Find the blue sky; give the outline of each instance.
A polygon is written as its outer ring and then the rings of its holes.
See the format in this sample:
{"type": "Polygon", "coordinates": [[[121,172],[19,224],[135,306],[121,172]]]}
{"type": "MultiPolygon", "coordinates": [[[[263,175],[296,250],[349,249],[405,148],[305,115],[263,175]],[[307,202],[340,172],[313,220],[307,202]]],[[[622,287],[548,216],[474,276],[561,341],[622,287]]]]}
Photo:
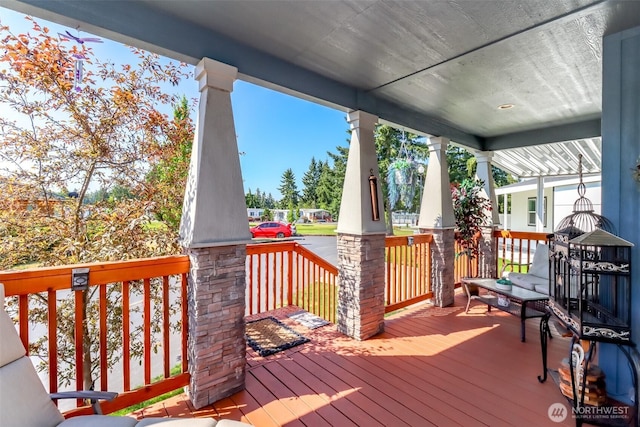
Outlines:
{"type": "Polygon", "coordinates": [[[308,168],[312,156],[319,160],[328,160],[327,151],[336,152],[335,147],[339,145],[346,146],[348,126],[345,113],[244,82],[237,81],[232,96],[239,151],[246,153],[241,156],[241,162],[245,191],[250,188],[254,193],[257,187],[262,191],[271,192],[276,199],[281,198],[278,189],[282,174],[288,167],[292,169],[298,181],[298,189],[302,190],[301,178],[308,168]]]}
{"type": "MultiPolygon", "coordinates": [[[[337,145],[346,146],[348,126],[345,113],[238,80],[235,84],[232,94],[232,101],[239,151],[244,153],[240,158],[245,191],[259,189],[263,192],[271,193],[278,200],[281,196],[278,190],[283,172],[288,168],[292,169],[296,177],[299,191],[303,191],[301,179],[308,168],[311,158],[318,160],[328,160],[327,150],[334,152],[337,145]]],[[[101,38],[105,43],[91,43],[91,47],[101,60],[109,60],[116,63],[125,63],[135,61],[126,46],[101,38]]],[[[29,31],[32,27],[22,14],[0,7],[0,24],[9,26],[12,32],[17,33],[29,31]]],[[[197,84],[194,80],[182,82],[177,89],[177,93],[183,93],[189,98],[198,98],[197,84]]],[[[73,35],[77,35],[77,29],[61,26],[36,18],[41,25],[49,27],[53,33],[68,31],[73,35]]],[[[93,36],[80,28],[80,36],[85,37],[93,36]]]]}

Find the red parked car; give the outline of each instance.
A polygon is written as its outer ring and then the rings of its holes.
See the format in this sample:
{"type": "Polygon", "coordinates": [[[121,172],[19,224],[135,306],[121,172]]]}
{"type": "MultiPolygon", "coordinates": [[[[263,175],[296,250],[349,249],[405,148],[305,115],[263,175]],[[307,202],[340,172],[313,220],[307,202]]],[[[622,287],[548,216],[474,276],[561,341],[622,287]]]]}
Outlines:
{"type": "Polygon", "coordinates": [[[290,225],[277,222],[264,222],[256,226],[250,228],[252,238],[259,237],[274,238],[272,237],[279,238],[290,237],[293,233],[290,225]]]}

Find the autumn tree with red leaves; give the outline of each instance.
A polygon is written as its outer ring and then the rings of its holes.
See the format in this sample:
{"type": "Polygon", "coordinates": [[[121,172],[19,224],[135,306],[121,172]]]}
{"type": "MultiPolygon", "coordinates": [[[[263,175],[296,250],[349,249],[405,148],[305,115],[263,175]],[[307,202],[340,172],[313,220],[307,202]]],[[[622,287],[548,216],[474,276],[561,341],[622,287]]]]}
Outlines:
{"type": "MultiPolygon", "coordinates": [[[[169,150],[181,153],[193,127],[185,110],[179,120],[163,112],[177,105],[187,107],[176,95],[168,94],[165,88],[178,85],[190,70],[187,65],[163,60],[154,54],[131,48],[138,62],[132,65],[117,65],[96,57],[90,47],[52,33],[31,18],[32,28],[28,33],[15,34],[0,22],[0,220],[0,268],[6,269],[29,263],[41,266],[119,260],[180,253],[176,230],[154,222],[154,199],[163,183],[162,179],[148,179],[149,171],[172,155],[169,150]],[[131,197],[107,199],[91,205],[85,203],[91,188],[111,189],[126,188],[131,197]],[[74,69],[78,61],[83,61],[83,81],[74,83],[74,69]]],[[[74,376],[73,301],[72,295],[58,305],[59,358],[65,367],[59,374],[60,384],[69,383],[74,376]]],[[[90,388],[96,376],[97,296],[90,290],[85,292],[85,371],[83,376],[85,389],[90,388]]],[[[120,357],[121,311],[114,309],[109,311],[109,334],[108,364],[113,367],[120,357]]],[[[30,321],[46,323],[46,294],[31,297],[30,321]]],[[[31,345],[31,354],[47,358],[46,336],[31,345]]],[[[141,346],[134,336],[132,350],[134,357],[141,353],[141,346]]],[[[178,190],[171,195],[174,204],[181,204],[182,193],[178,190]]]]}

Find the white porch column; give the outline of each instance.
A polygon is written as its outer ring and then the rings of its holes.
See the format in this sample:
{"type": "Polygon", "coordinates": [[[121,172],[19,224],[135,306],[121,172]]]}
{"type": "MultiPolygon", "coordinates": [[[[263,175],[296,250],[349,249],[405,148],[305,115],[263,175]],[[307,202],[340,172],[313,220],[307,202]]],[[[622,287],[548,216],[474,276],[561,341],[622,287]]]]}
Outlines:
{"type": "Polygon", "coordinates": [[[476,177],[484,182],[483,196],[491,201],[492,207],[492,211],[487,213],[489,221],[489,225],[494,226],[499,225],[500,221],[498,209],[497,197],[495,193],[495,184],[492,172],[492,166],[491,161],[493,156],[493,152],[484,152],[478,151],[474,153],[476,160],[476,177]]]}
{"type": "Polygon", "coordinates": [[[492,208],[491,212],[484,212],[487,219],[487,224],[482,227],[482,239],[479,243],[480,262],[479,263],[479,272],[480,277],[497,277],[497,270],[496,265],[497,255],[495,252],[495,239],[493,235],[494,230],[500,225],[500,221],[498,209],[497,197],[495,193],[495,185],[493,177],[491,161],[493,156],[493,152],[487,152],[475,151],[476,163],[476,178],[482,180],[484,184],[482,192],[482,196],[490,200],[492,208]]]}
{"type": "Polygon", "coordinates": [[[378,117],[362,111],[354,111],[347,114],[352,134],[349,151],[337,230],[338,268],[339,273],[338,308],[338,330],[358,340],[363,340],[382,332],[384,328],[384,272],[385,226],[381,187],[381,179],[379,175],[374,137],[374,131],[378,117]],[[377,180],[377,189],[372,193],[371,176],[377,180]],[[377,209],[378,219],[373,218],[373,208],[377,209]]]}
{"type": "Polygon", "coordinates": [[[379,176],[377,156],[375,146],[374,131],[379,117],[362,111],[353,111],[347,114],[351,132],[351,140],[345,174],[345,178],[338,223],[337,232],[360,235],[385,233],[384,213],[382,203],[381,180],[385,178],[379,176]],[[372,217],[372,201],[369,178],[372,174],[377,180],[377,195],[379,219],[375,221],[372,217]]]}
{"type": "Polygon", "coordinates": [[[454,301],[455,280],[454,275],[455,243],[454,237],[455,223],[446,155],[447,146],[450,140],[443,137],[429,137],[427,143],[430,150],[429,161],[422,198],[418,226],[421,233],[429,233],[433,235],[433,252],[432,261],[433,289],[436,306],[443,307],[452,305],[454,301]]]}
{"type": "Polygon", "coordinates": [[[544,232],[544,177],[539,176],[541,177],[537,177],[537,188],[536,211],[536,232],[544,232]]]}
{"type": "Polygon", "coordinates": [[[232,244],[244,244],[250,241],[250,235],[246,219],[246,206],[230,95],[237,75],[237,68],[204,57],[194,72],[199,83],[200,97],[198,117],[190,164],[189,174],[183,207],[183,214],[180,227],[180,237],[184,247],[199,247],[220,246],[232,244]]]}
{"type": "Polygon", "coordinates": [[[238,70],[234,67],[205,58],[196,66],[196,78],[199,82],[200,96],[199,111],[180,228],[180,239],[190,258],[191,267],[188,282],[189,326],[188,349],[190,379],[189,396],[194,406],[200,408],[244,389],[246,345],[244,335],[246,242],[250,241],[243,188],[230,95],[238,70]]]}
{"type": "Polygon", "coordinates": [[[503,218],[504,224],[501,225],[503,225],[503,229],[508,230],[512,229],[511,228],[512,221],[511,214],[509,208],[509,196],[513,195],[511,193],[504,193],[503,196],[503,201],[504,211],[503,218]]]}

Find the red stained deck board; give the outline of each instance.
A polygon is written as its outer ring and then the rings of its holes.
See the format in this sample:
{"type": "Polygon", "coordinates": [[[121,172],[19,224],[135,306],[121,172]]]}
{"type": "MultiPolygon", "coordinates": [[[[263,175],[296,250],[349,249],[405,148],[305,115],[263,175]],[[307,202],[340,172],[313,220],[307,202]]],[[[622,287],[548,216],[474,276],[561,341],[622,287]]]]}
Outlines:
{"type": "Polygon", "coordinates": [[[280,400],[273,394],[268,384],[266,385],[259,381],[256,374],[265,368],[259,367],[251,371],[246,377],[246,388],[256,401],[271,417],[278,425],[297,426],[305,426],[298,419],[298,417],[280,400]]]}
{"type": "Polygon", "coordinates": [[[349,420],[355,425],[390,425],[383,422],[386,417],[379,417],[375,414],[377,407],[376,402],[368,398],[348,384],[341,380],[336,372],[323,369],[309,359],[307,355],[300,353],[295,358],[296,366],[301,369],[305,369],[307,373],[304,378],[307,384],[319,393],[329,397],[332,406],[336,408],[345,418],[349,420]],[[312,384],[309,380],[313,380],[312,384]]]}
{"type": "MultiPolygon", "coordinates": [[[[406,393],[394,389],[392,393],[391,389],[388,385],[376,382],[377,372],[372,372],[364,373],[365,379],[353,374],[353,369],[357,366],[349,362],[349,358],[354,356],[338,357],[332,361],[330,358],[332,353],[328,352],[323,354],[315,354],[309,359],[326,371],[333,373],[358,393],[368,397],[372,402],[377,402],[391,412],[400,415],[403,420],[411,425],[419,425],[423,426],[432,425],[444,425],[425,418],[419,414],[424,412],[424,408],[421,408],[416,412],[407,407],[406,403],[399,403],[396,399],[399,394],[408,399],[412,399],[412,397],[406,393]],[[372,386],[367,380],[378,383],[381,387],[372,386]],[[386,393],[395,394],[393,399],[386,393]]],[[[450,423],[450,419],[445,420],[450,423]]]]}
{"type": "MultiPolygon", "coordinates": [[[[182,395],[175,396],[170,405],[166,401],[164,406],[168,417],[189,417],[193,412],[193,407],[189,402],[185,395],[181,394],[182,395]]],[[[209,409],[205,411],[198,415],[205,416],[215,416],[216,412],[213,410],[209,409]]]]}
{"type": "Polygon", "coordinates": [[[320,425],[326,422],[318,414],[314,412],[314,407],[308,405],[305,401],[295,394],[285,385],[289,381],[285,381],[286,375],[277,376],[268,370],[267,366],[275,364],[269,364],[260,369],[254,369],[251,373],[262,385],[272,393],[274,397],[278,400],[293,413],[295,417],[305,425],[320,425]]]}
{"type": "Polygon", "coordinates": [[[332,355],[325,355],[327,360],[343,368],[379,394],[379,400],[385,400],[385,407],[394,401],[398,411],[402,411],[404,418],[411,417],[411,424],[419,422],[424,425],[427,421],[436,425],[468,425],[469,420],[468,416],[454,407],[447,411],[446,415],[441,412],[442,402],[430,398],[428,394],[416,387],[413,382],[387,372],[376,369],[368,364],[366,357],[354,358],[342,358],[332,355]],[[411,412],[415,413],[419,418],[412,416],[411,412]]]}
{"type": "MultiPolygon", "coordinates": [[[[496,411],[495,418],[503,418],[512,424],[530,419],[534,423],[540,423],[540,410],[531,413],[531,400],[546,401],[544,408],[553,403],[563,401],[553,383],[539,384],[535,379],[542,371],[538,330],[534,323],[528,331],[530,339],[527,343],[520,343],[519,338],[519,321],[515,318],[517,326],[513,332],[517,333],[513,339],[502,341],[496,336],[487,337],[482,343],[473,343],[473,351],[465,351],[464,347],[472,343],[459,343],[447,351],[447,359],[439,361],[434,365],[450,372],[444,372],[444,381],[462,380],[455,385],[462,391],[475,385],[477,389],[473,394],[480,398],[490,396],[494,402],[487,408],[494,408],[496,404],[505,407],[505,411],[496,411]],[[448,361],[454,362],[455,358],[462,359],[458,364],[448,368],[448,361]],[[497,371],[503,375],[496,375],[497,371]],[[499,347],[495,346],[500,341],[499,347]],[[465,375],[458,376],[461,372],[465,375]]],[[[433,323],[441,328],[438,332],[451,332],[454,321],[433,323]]],[[[563,351],[558,351],[563,345],[557,346],[550,351],[550,361],[561,358],[563,351]]],[[[386,332],[382,336],[393,333],[394,322],[387,322],[386,332]]],[[[563,339],[555,333],[556,344],[561,344],[563,339]]],[[[505,331],[493,330],[489,334],[501,334],[505,331]]],[[[564,348],[568,348],[568,341],[565,340],[564,348]]],[[[425,319],[419,318],[413,325],[425,319]]],[[[406,335],[406,329],[399,336],[406,335]]],[[[431,371],[439,374],[443,371],[431,371]]]]}
{"type": "MultiPolygon", "coordinates": [[[[428,358],[400,357],[395,360],[388,372],[400,373],[401,378],[414,378],[425,393],[430,394],[433,398],[450,405],[455,405],[463,410],[473,418],[484,424],[495,426],[502,425],[511,425],[504,420],[512,416],[520,416],[519,412],[512,405],[508,405],[498,414],[491,413],[496,402],[496,396],[490,391],[466,380],[442,371],[442,366],[439,366],[428,358]]],[[[380,369],[387,369],[386,362],[375,365],[380,369]]]]}
{"type": "MultiPolygon", "coordinates": [[[[323,424],[309,424],[306,418],[302,420],[308,425],[356,425],[353,421],[332,405],[332,394],[315,391],[321,388],[316,385],[321,381],[313,382],[316,386],[316,390],[311,389],[304,381],[308,377],[310,373],[304,370],[294,361],[283,361],[266,365],[265,368],[282,381],[287,384],[290,390],[316,412],[323,421],[323,424]],[[297,377],[294,373],[296,370],[301,377],[297,377]],[[292,367],[294,372],[289,371],[292,367]]],[[[349,412],[353,416],[360,407],[354,406],[349,412]]],[[[382,425],[373,420],[370,426],[382,425]]]]}
{"type": "Polygon", "coordinates": [[[265,427],[276,426],[280,426],[269,414],[268,412],[264,410],[256,400],[252,396],[249,392],[248,387],[243,391],[239,392],[231,396],[230,398],[241,410],[243,412],[247,422],[255,426],[265,427]]]}
{"type": "MultiPolygon", "coordinates": [[[[549,421],[547,410],[550,404],[566,402],[552,380],[540,385],[536,377],[542,373],[538,319],[526,320],[527,343],[520,343],[520,319],[495,310],[488,314],[485,304],[474,304],[467,315],[463,309],[466,299],[458,294],[455,307],[439,308],[416,306],[397,312],[385,320],[385,331],[376,337],[362,342],[353,340],[337,332],[334,324],[311,331],[284,317],[288,312],[277,311],[266,314],[279,318],[309,338],[311,342],[265,358],[248,351],[246,390],[196,412],[183,398],[194,415],[239,420],[261,427],[303,425],[356,426],[399,425],[423,426],[434,425],[478,425],[493,426],[526,425],[545,426],[574,425],[570,416],[562,424],[549,421]]],[[[557,331],[549,342],[549,366],[554,368],[568,353],[568,339],[559,337],[557,331]]],[[[182,416],[184,406],[179,399],[165,401],[166,411],[182,416]]]]}
{"type": "MultiPolygon", "coordinates": [[[[392,362],[385,361],[377,363],[375,358],[368,359],[375,364],[369,369],[386,370],[390,374],[398,375],[402,378],[412,382],[424,393],[431,396],[435,401],[446,402],[442,404],[459,408],[478,421],[490,425],[499,425],[501,420],[508,424],[518,420],[526,421],[528,417],[522,407],[518,408],[518,401],[508,401],[509,393],[504,392],[504,387],[495,387],[495,378],[488,382],[473,381],[474,365],[484,363],[481,357],[469,366],[458,363],[444,356],[415,357],[409,356],[397,356],[389,358],[392,362]],[[496,404],[506,407],[497,414],[492,413],[496,404]],[[469,375],[465,374],[466,369],[471,371],[469,375]]],[[[534,375],[526,379],[539,389],[550,391],[547,387],[538,383],[534,375]]],[[[530,422],[535,423],[540,414],[534,414],[530,422]]],[[[522,390],[515,389],[515,396],[521,395],[522,390]]]]}
{"type": "Polygon", "coordinates": [[[212,405],[209,406],[214,409],[217,413],[219,418],[226,419],[241,420],[239,421],[248,422],[241,409],[229,398],[225,398],[216,402],[212,405]]]}
{"type": "MultiPolygon", "coordinates": [[[[420,396],[422,401],[439,402],[437,407],[440,412],[447,405],[458,409],[467,416],[461,422],[466,425],[472,422],[480,422],[494,426],[500,425],[499,419],[484,410],[482,402],[478,402],[474,399],[469,399],[470,394],[465,388],[466,384],[462,383],[455,387],[451,386],[447,380],[441,382],[438,376],[440,367],[428,364],[416,357],[403,356],[391,358],[379,358],[373,357],[366,360],[371,364],[363,368],[386,373],[380,379],[395,378],[389,383],[400,389],[407,389],[414,387],[413,392],[405,390],[416,396],[420,396]],[[409,382],[409,378],[411,382],[404,387],[399,381],[409,382]]],[[[484,399],[484,405],[495,403],[490,399],[484,399]]],[[[449,414],[450,409],[446,408],[449,414]]]]}

